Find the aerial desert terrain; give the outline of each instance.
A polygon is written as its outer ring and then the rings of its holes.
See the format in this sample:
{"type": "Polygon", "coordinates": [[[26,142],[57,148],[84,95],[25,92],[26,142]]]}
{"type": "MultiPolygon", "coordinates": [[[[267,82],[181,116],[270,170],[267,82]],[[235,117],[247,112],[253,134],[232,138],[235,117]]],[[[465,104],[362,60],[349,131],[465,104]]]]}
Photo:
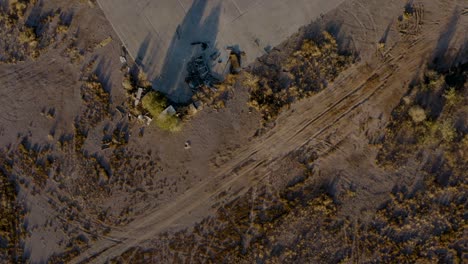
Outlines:
{"type": "Polygon", "coordinates": [[[464,0],[258,0],[254,1],[236,0],[0,0],[0,263],[468,263],[467,221],[468,187],[468,2],[464,0]]]}

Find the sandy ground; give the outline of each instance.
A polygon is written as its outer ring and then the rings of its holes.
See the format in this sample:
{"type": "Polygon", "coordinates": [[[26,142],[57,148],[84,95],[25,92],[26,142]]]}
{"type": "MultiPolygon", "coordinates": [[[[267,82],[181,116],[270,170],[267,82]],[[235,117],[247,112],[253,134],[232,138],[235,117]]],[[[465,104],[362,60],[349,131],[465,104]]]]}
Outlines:
{"type": "MultiPolygon", "coordinates": [[[[343,26],[343,32],[349,28],[370,36],[366,37],[354,32],[354,37],[362,37],[363,41],[355,40],[354,44],[362,47],[363,53],[373,51],[370,58],[342,74],[330,88],[314,97],[299,103],[279,117],[274,129],[261,138],[256,139],[233,153],[230,159],[218,169],[210,172],[211,177],[187,191],[175,200],[163,206],[131,223],[126,232],[118,231],[109,235],[122,242],[116,244],[108,240],[104,240],[91,248],[83,257],[99,255],[93,262],[98,263],[118,255],[163,231],[187,226],[204,216],[207,210],[219,202],[217,197],[223,192],[227,192],[223,199],[230,200],[247,191],[247,187],[275,172],[275,164],[288,154],[305,146],[321,153],[326,153],[336,147],[337,152],[318,162],[318,168],[326,175],[339,173],[338,179],[343,182],[354,182],[360,194],[353,202],[346,205],[347,214],[361,214],[367,210],[371,211],[382,203],[394,184],[401,180],[390,176],[375,165],[373,161],[377,150],[368,146],[369,136],[383,129],[389,117],[389,111],[399,102],[406,89],[402,84],[410,83],[421,64],[421,58],[429,59],[439,36],[439,32],[444,30],[445,22],[441,26],[431,23],[430,8],[426,8],[430,27],[425,28],[424,38],[390,40],[395,42],[388,51],[390,55],[382,59],[374,44],[379,41],[388,26],[387,21],[391,21],[401,13],[401,3],[389,5],[383,10],[370,4],[371,11],[363,9],[357,0],[333,12],[347,14],[351,12],[348,5],[353,6],[359,10],[361,19],[356,15],[346,22],[354,23],[353,26],[343,26]],[[377,24],[368,14],[377,14],[379,11],[382,16],[377,24]],[[364,25],[366,18],[370,24],[371,32],[364,25]],[[366,179],[360,178],[363,174],[367,174],[366,179]]],[[[461,25],[454,39],[462,42],[466,32],[461,25]]],[[[446,7],[447,19],[452,11],[453,5],[446,7]]]]}
{"type": "Polygon", "coordinates": [[[220,53],[221,63],[214,62],[214,70],[222,75],[226,74],[229,68],[227,64],[229,55],[228,46],[236,46],[246,54],[243,60],[244,65],[248,65],[258,57],[266,53],[265,48],[277,46],[301,27],[309,23],[320,15],[336,7],[342,0],[295,0],[291,2],[286,2],[281,0],[259,1],[232,0],[228,1],[210,1],[202,0],[176,1],[168,0],[160,1],[140,0],[135,2],[123,1],[99,0],[98,2],[115,30],[133,58],[142,65],[149,78],[153,81],[154,88],[169,95],[170,99],[179,102],[187,102],[191,97],[192,93],[189,87],[185,84],[186,70],[186,64],[191,57],[200,53],[199,47],[190,44],[199,41],[211,43],[214,53],[217,49],[220,53]]]}
{"type": "MultiPolygon", "coordinates": [[[[153,53],[138,60],[139,48],[150,32],[156,30],[149,19],[138,20],[130,27],[128,23],[110,24],[103,14],[113,22],[121,16],[129,19],[137,15],[139,10],[157,10],[153,2],[140,1],[127,10],[136,14],[126,16],[120,13],[125,4],[114,9],[116,13],[109,14],[109,1],[98,0],[104,11],[86,3],[64,3],[58,0],[45,4],[44,10],[58,6],[73,10],[75,15],[69,32],[77,32],[78,46],[85,50],[83,60],[73,63],[63,52],[66,45],[51,47],[37,59],[13,64],[0,64],[0,146],[13,153],[24,137],[38,146],[54,145],[51,154],[60,168],[51,173],[43,188],[38,186],[21,164],[14,165],[15,175],[24,181],[20,186],[20,200],[27,204],[27,235],[25,239],[26,254],[32,263],[40,263],[67,250],[68,242],[82,235],[87,237],[85,249],[73,258],[72,263],[100,263],[120,255],[133,246],[149,246],[148,241],[159,234],[189,227],[213,213],[222,205],[245,194],[252,185],[266,179],[275,179],[283,164],[290,172],[298,169],[286,161],[288,155],[302,149],[318,152],[316,170],[324,177],[335,175],[338,184],[352,184],[357,190],[358,195],[344,204],[341,214],[362,219],[382,203],[396,182],[414,182],[412,169],[398,175],[385,171],[374,163],[378,148],[369,143],[381,136],[393,109],[405,94],[407,85],[419,74],[419,69],[438,53],[456,54],[459,47],[466,43],[468,23],[463,1],[420,1],[424,11],[421,26],[414,29],[413,35],[403,36],[398,33],[397,20],[402,15],[406,1],[350,0],[324,15],[323,22],[337,25],[342,44],[351,46],[359,52],[361,60],[344,72],[325,90],[310,98],[297,102],[281,113],[274,126],[261,136],[253,136],[261,126],[259,114],[247,107],[248,92],[239,82],[227,107],[218,111],[205,109],[186,124],[180,133],[172,134],[139,124],[114,110],[116,106],[124,104],[125,96],[121,83],[124,72],[119,60],[122,50],[119,35],[131,54],[151,73],[161,71],[175,28],[185,18],[183,7],[177,16],[173,16],[167,31],[156,31],[168,36],[162,43],[152,39],[149,51],[162,44],[163,55],[153,61],[153,53]],[[73,132],[74,121],[85,109],[80,93],[83,70],[91,60],[97,60],[92,70],[100,73],[111,96],[111,110],[109,116],[90,128],[82,152],[59,147],[60,138],[73,132]],[[130,141],[122,149],[131,161],[125,166],[129,169],[122,174],[115,170],[106,183],[94,179],[87,168],[99,165],[81,153],[87,153],[96,158],[103,167],[109,166],[116,154],[113,149],[100,150],[104,127],[128,126],[130,141]],[[87,49],[109,37],[113,40],[104,47],[87,49]],[[187,139],[191,141],[191,150],[183,149],[187,139]],[[376,45],[384,38],[386,43],[383,50],[376,45]],[[51,117],[46,114],[52,108],[55,114],[51,117]],[[142,137],[137,136],[142,127],[145,131],[142,137]],[[141,31],[135,31],[133,25],[140,25],[141,31]],[[107,218],[97,217],[105,210],[107,218]]],[[[260,12],[269,11],[264,0],[245,6],[246,1],[228,1],[240,9],[222,9],[221,21],[226,24],[219,34],[220,47],[229,43],[229,29],[236,34],[260,12]],[[237,22],[232,20],[234,10],[247,13],[237,22]]],[[[341,1],[328,1],[320,10],[310,7],[294,17],[291,26],[271,35],[277,27],[262,28],[248,27],[254,35],[262,33],[262,45],[277,45],[312,18],[329,10],[341,1]]],[[[263,53],[262,49],[255,48],[249,39],[243,40],[250,60],[263,53]]],[[[287,16],[286,9],[276,6],[280,15],[287,16]]],[[[185,11],[191,3],[184,3],[185,11]]],[[[286,172],[284,177],[294,177],[286,172]]],[[[280,179],[273,181],[280,185],[280,179]]]]}

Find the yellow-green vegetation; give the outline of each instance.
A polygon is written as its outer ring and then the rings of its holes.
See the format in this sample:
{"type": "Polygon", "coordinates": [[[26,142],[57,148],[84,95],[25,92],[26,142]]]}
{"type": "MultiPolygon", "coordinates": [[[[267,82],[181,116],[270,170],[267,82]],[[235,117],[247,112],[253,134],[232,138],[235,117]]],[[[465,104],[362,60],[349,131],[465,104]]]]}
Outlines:
{"type": "Polygon", "coordinates": [[[107,46],[108,44],[112,42],[112,36],[111,38],[110,36],[106,38],[96,45],[96,48],[99,48],[107,46]]]}
{"type": "Polygon", "coordinates": [[[285,58],[281,57],[276,59],[275,54],[270,55],[272,61],[268,61],[254,68],[251,72],[252,76],[247,76],[248,82],[246,82],[250,88],[250,104],[261,112],[265,120],[269,120],[276,117],[282,108],[290,104],[296,100],[309,96],[326,88],[329,82],[333,81],[336,76],[352,63],[353,58],[348,54],[340,52],[336,40],[330,33],[323,31],[319,36],[314,39],[304,39],[298,49],[293,51],[285,58]]]}
{"type": "Polygon", "coordinates": [[[176,132],[181,130],[181,122],[179,118],[176,116],[164,115],[158,117],[154,120],[157,126],[162,129],[168,131],[172,132],[176,132]]]}
{"type": "Polygon", "coordinates": [[[161,93],[157,91],[149,91],[142,99],[142,104],[143,108],[147,110],[151,115],[154,118],[153,122],[160,128],[167,131],[174,132],[181,130],[181,121],[177,116],[165,114],[161,114],[165,109],[168,105],[168,101],[166,97],[161,93]]]}
{"type": "Polygon", "coordinates": [[[158,117],[164,109],[168,106],[168,102],[166,97],[161,93],[157,91],[149,91],[142,99],[142,106],[154,117],[158,117]]]}

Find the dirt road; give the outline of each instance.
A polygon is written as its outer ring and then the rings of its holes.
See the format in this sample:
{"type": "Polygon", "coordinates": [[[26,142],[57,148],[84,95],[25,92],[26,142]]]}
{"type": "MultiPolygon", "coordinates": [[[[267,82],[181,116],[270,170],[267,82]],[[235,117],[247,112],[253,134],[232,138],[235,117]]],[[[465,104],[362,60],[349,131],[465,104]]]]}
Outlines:
{"type": "Polygon", "coordinates": [[[110,232],[109,237],[122,242],[102,240],[91,245],[89,250],[74,259],[72,263],[80,263],[88,261],[95,263],[102,263],[106,260],[120,255],[128,249],[154,237],[159,233],[179,227],[190,226],[207,214],[215,204],[219,202],[218,196],[222,191],[229,194],[222,199],[230,200],[248,190],[252,183],[260,180],[269,174],[269,167],[272,162],[282,158],[289,153],[299,148],[311,140],[319,140],[334,131],[334,127],[343,122],[349,114],[367,103],[371,103],[375,95],[388,84],[399,79],[410,79],[419,62],[413,58],[423,52],[428,43],[416,42],[412,44],[402,44],[392,56],[392,59],[382,60],[379,66],[373,70],[363,65],[358,65],[342,74],[328,90],[308,99],[308,104],[301,104],[289,118],[279,118],[277,127],[250,145],[236,153],[233,159],[224,164],[218,171],[213,172],[213,176],[190,189],[177,199],[146,215],[139,218],[124,228],[125,232],[110,232]]]}

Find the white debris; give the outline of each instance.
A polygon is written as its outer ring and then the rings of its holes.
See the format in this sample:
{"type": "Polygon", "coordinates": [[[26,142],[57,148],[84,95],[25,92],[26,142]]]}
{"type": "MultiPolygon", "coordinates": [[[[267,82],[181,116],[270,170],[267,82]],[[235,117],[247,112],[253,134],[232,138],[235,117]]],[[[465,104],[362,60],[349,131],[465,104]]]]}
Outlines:
{"type": "Polygon", "coordinates": [[[127,62],[126,58],[124,56],[120,56],[120,61],[122,64],[126,64],[127,62]]]}
{"type": "Polygon", "coordinates": [[[139,87],[137,92],[135,102],[134,101],[135,107],[138,106],[139,102],[140,104],[141,95],[142,97],[143,88],[139,87]]]}
{"type": "Polygon", "coordinates": [[[146,125],[150,125],[152,121],[152,118],[149,117],[145,115],[141,115],[141,113],[138,117],[138,119],[141,123],[145,123],[146,125]]]}
{"type": "Polygon", "coordinates": [[[146,125],[149,126],[151,124],[152,120],[153,119],[147,116],[145,116],[146,121],[146,125]]]}

